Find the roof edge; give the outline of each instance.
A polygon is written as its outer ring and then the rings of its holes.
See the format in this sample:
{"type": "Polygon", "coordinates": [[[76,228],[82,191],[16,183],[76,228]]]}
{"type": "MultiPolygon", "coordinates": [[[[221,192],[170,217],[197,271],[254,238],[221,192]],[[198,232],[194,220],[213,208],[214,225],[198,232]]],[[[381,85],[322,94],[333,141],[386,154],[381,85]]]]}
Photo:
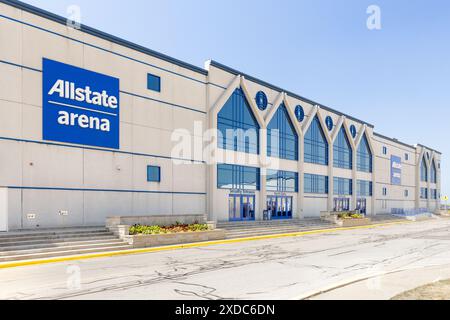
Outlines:
{"type": "Polygon", "coordinates": [[[402,145],[416,150],[417,146],[425,148],[431,151],[433,151],[441,155],[443,154],[441,152],[426,146],[421,144],[414,145],[410,145],[401,141],[400,141],[397,139],[388,137],[378,133],[374,132],[374,135],[384,139],[388,140],[392,142],[401,144],[402,145]]]}
{"type": "Polygon", "coordinates": [[[297,94],[274,85],[269,83],[265,81],[249,75],[227,66],[218,62],[214,60],[210,60],[210,66],[212,66],[235,75],[243,75],[246,79],[279,92],[284,92],[290,96],[294,98],[298,99],[310,104],[319,106],[323,109],[337,114],[341,116],[344,116],[349,119],[360,123],[365,124],[371,128],[374,128],[374,125],[371,124],[351,116],[343,113],[332,108],[326,106],[322,104],[301,96],[297,94]]]}
{"type": "Polygon", "coordinates": [[[415,149],[417,148],[413,145],[408,144],[397,139],[388,137],[384,135],[380,134],[376,132],[372,133],[376,136],[380,137],[380,138],[388,140],[392,142],[397,143],[409,148],[415,149]]]}
{"type": "MultiPolygon", "coordinates": [[[[81,23],[79,31],[84,32],[89,34],[115,43],[131,49],[165,61],[204,75],[208,74],[207,70],[158,52],[140,45],[131,42],[99,30],[85,25],[81,23]]],[[[66,18],[34,6],[15,0],[0,0],[0,2],[28,12],[53,21],[62,24],[66,25],[66,18]]]]}
{"type": "Polygon", "coordinates": [[[441,152],[426,146],[421,144],[418,144],[416,145],[422,147],[431,151],[433,151],[438,154],[441,155],[443,154],[441,152]]]}
{"type": "MultiPolygon", "coordinates": [[[[81,24],[79,31],[89,34],[145,54],[157,58],[203,75],[208,75],[208,70],[169,56],[145,47],[137,44],[112,35],[94,28],[81,24]]],[[[279,92],[284,92],[292,97],[313,105],[318,105],[323,109],[345,117],[349,119],[366,125],[374,129],[374,125],[361,120],[309,99],[301,96],[288,90],[286,90],[262,80],[244,73],[213,60],[209,60],[209,65],[218,68],[235,75],[241,75],[251,81],[279,92]]],[[[58,23],[66,25],[66,18],[48,11],[42,9],[17,0],[0,0],[0,2],[18,9],[23,10],[58,23]]],[[[415,149],[416,147],[392,138],[374,132],[375,136],[415,149]]],[[[441,152],[418,143],[417,145],[442,155],[441,152]]]]}

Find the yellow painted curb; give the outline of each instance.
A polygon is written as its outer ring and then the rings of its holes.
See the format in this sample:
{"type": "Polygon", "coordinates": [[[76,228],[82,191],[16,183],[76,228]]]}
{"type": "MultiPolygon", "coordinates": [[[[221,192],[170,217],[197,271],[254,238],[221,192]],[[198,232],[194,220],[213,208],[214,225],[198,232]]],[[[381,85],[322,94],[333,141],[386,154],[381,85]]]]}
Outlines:
{"type": "Polygon", "coordinates": [[[158,247],[107,252],[95,254],[90,254],[70,256],[23,261],[0,263],[0,269],[12,268],[16,267],[36,265],[53,263],[80,260],[127,255],[168,251],[201,247],[224,244],[228,244],[253,241],[284,238],[289,237],[297,237],[317,234],[332,233],[339,231],[345,231],[363,229],[369,229],[400,224],[413,223],[410,221],[397,221],[393,222],[353,227],[321,229],[291,233],[271,235],[256,236],[252,237],[233,239],[229,239],[196,243],[166,246],[162,247],[158,247]]]}

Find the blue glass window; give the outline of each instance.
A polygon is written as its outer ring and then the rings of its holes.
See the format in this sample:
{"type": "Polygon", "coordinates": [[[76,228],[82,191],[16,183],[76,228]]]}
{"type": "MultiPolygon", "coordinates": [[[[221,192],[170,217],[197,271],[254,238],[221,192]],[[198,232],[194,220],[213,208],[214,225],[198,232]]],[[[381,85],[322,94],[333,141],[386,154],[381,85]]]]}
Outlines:
{"type": "Polygon", "coordinates": [[[267,155],[270,157],[275,157],[290,160],[298,161],[298,136],[292,123],[289,117],[288,112],[284,104],[282,104],[278,109],[268,126],[267,131],[267,155]]]}
{"type": "Polygon", "coordinates": [[[357,170],[361,172],[372,172],[372,154],[370,150],[366,135],[364,135],[358,147],[357,154],[357,170]]]}
{"type": "Polygon", "coordinates": [[[334,195],[341,195],[339,196],[352,195],[353,193],[353,184],[351,179],[340,178],[338,177],[334,177],[333,181],[333,189],[334,195]]]}
{"type": "Polygon", "coordinates": [[[150,182],[160,182],[161,180],[161,172],[160,167],[156,166],[147,166],[147,181],[150,182]]]}
{"type": "Polygon", "coordinates": [[[333,147],[334,167],[339,168],[348,169],[352,169],[352,158],[353,154],[352,151],[351,146],[346,133],[344,127],[342,127],[337,137],[333,147]]]}
{"type": "Polygon", "coordinates": [[[420,172],[421,180],[421,181],[426,182],[428,181],[428,170],[427,165],[424,157],[421,162],[420,172]]]}
{"type": "Polygon", "coordinates": [[[301,105],[297,105],[295,109],[295,115],[298,121],[299,122],[303,122],[305,117],[305,113],[303,107],[301,105]]]}
{"type": "Polygon", "coordinates": [[[311,125],[304,137],[304,161],[307,163],[319,164],[324,165],[328,165],[328,143],[326,139],[319,120],[316,116],[312,121],[311,125]]]}
{"type": "Polygon", "coordinates": [[[434,159],[431,166],[430,176],[431,174],[430,180],[431,178],[430,182],[435,184],[436,182],[437,184],[437,173],[435,164],[434,159]]]}
{"type": "Polygon", "coordinates": [[[333,127],[334,127],[334,123],[332,118],[330,117],[332,116],[327,116],[325,120],[326,125],[328,130],[331,131],[332,131],[333,127]]]}
{"type": "Polygon", "coordinates": [[[437,189],[431,189],[431,199],[436,200],[438,199],[437,193],[437,189]]]}
{"type": "Polygon", "coordinates": [[[353,125],[350,126],[350,131],[353,138],[356,138],[357,132],[356,127],[353,125]]]}
{"type": "Polygon", "coordinates": [[[298,192],[298,173],[292,172],[272,170],[267,170],[267,191],[286,192],[298,192]]]}
{"type": "Polygon", "coordinates": [[[248,153],[255,154],[259,154],[259,126],[254,116],[243,92],[241,89],[236,89],[232,95],[218,114],[218,128],[219,132],[218,143],[218,147],[223,149],[248,153]]]}
{"type": "Polygon", "coordinates": [[[268,100],[266,95],[263,91],[259,91],[256,95],[255,100],[258,107],[261,111],[265,111],[267,108],[268,104],[268,100]]]}
{"type": "Polygon", "coordinates": [[[260,190],[260,169],[258,168],[224,164],[218,164],[218,169],[217,188],[222,189],[244,190],[253,191],[260,190]]]}
{"type": "Polygon", "coordinates": [[[161,91],[161,81],[160,77],[152,74],[148,74],[147,77],[147,88],[154,91],[159,92],[161,91]]]}
{"type": "Polygon", "coordinates": [[[383,154],[386,155],[387,155],[387,147],[383,146],[383,154]]]}
{"type": "Polygon", "coordinates": [[[324,194],[328,194],[328,177],[326,176],[317,175],[309,174],[305,174],[304,177],[304,192],[307,193],[324,194]]]}
{"type": "Polygon", "coordinates": [[[428,188],[421,188],[420,191],[420,198],[423,199],[428,199],[428,188]]]}
{"type": "Polygon", "coordinates": [[[371,197],[373,194],[373,185],[371,181],[359,180],[357,182],[357,195],[363,197],[371,197]]]}

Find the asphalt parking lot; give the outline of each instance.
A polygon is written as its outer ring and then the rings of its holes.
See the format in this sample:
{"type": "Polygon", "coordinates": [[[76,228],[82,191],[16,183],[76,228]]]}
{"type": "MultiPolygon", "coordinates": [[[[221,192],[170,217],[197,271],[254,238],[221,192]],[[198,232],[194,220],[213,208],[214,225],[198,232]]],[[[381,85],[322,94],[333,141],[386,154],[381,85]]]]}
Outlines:
{"type": "Polygon", "coordinates": [[[322,234],[235,243],[169,251],[12,268],[0,270],[0,299],[232,299],[389,299],[401,293],[434,281],[450,278],[450,219],[435,219],[421,222],[399,224],[376,228],[338,231],[322,234]]]}

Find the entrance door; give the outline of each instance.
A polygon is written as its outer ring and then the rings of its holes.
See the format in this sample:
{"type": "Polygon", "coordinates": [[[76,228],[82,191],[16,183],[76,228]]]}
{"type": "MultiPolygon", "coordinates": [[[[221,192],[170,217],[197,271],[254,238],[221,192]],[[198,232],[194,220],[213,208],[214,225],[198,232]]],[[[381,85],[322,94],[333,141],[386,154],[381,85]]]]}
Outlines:
{"type": "Polygon", "coordinates": [[[361,212],[359,213],[366,215],[367,213],[367,199],[363,198],[361,198],[357,200],[357,208],[355,208],[361,212]]]}
{"type": "Polygon", "coordinates": [[[292,211],[293,197],[281,196],[268,196],[267,201],[267,209],[271,215],[271,219],[277,220],[284,219],[292,219],[292,211]]]}
{"type": "Polygon", "coordinates": [[[229,216],[230,221],[233,221],[240,220],[240,215],[238,214],[239,210],[240,209],[236,210],[236,203],[237,197],[232,195],[230,195],[228,200],[229,216]]]}
{"type": "Polygon", "coordinates": [[[228,200],[229,206],[229,217],[230,221],[249,221],[255,219],[255,195],[230,195],[228,200]]]}
{"type": "Polygon", "coordinates": [[[244,195],[242,196],[241,197],[241,220],[254,220],[255,218],[255,196],[250,196],[244,195]]]}

